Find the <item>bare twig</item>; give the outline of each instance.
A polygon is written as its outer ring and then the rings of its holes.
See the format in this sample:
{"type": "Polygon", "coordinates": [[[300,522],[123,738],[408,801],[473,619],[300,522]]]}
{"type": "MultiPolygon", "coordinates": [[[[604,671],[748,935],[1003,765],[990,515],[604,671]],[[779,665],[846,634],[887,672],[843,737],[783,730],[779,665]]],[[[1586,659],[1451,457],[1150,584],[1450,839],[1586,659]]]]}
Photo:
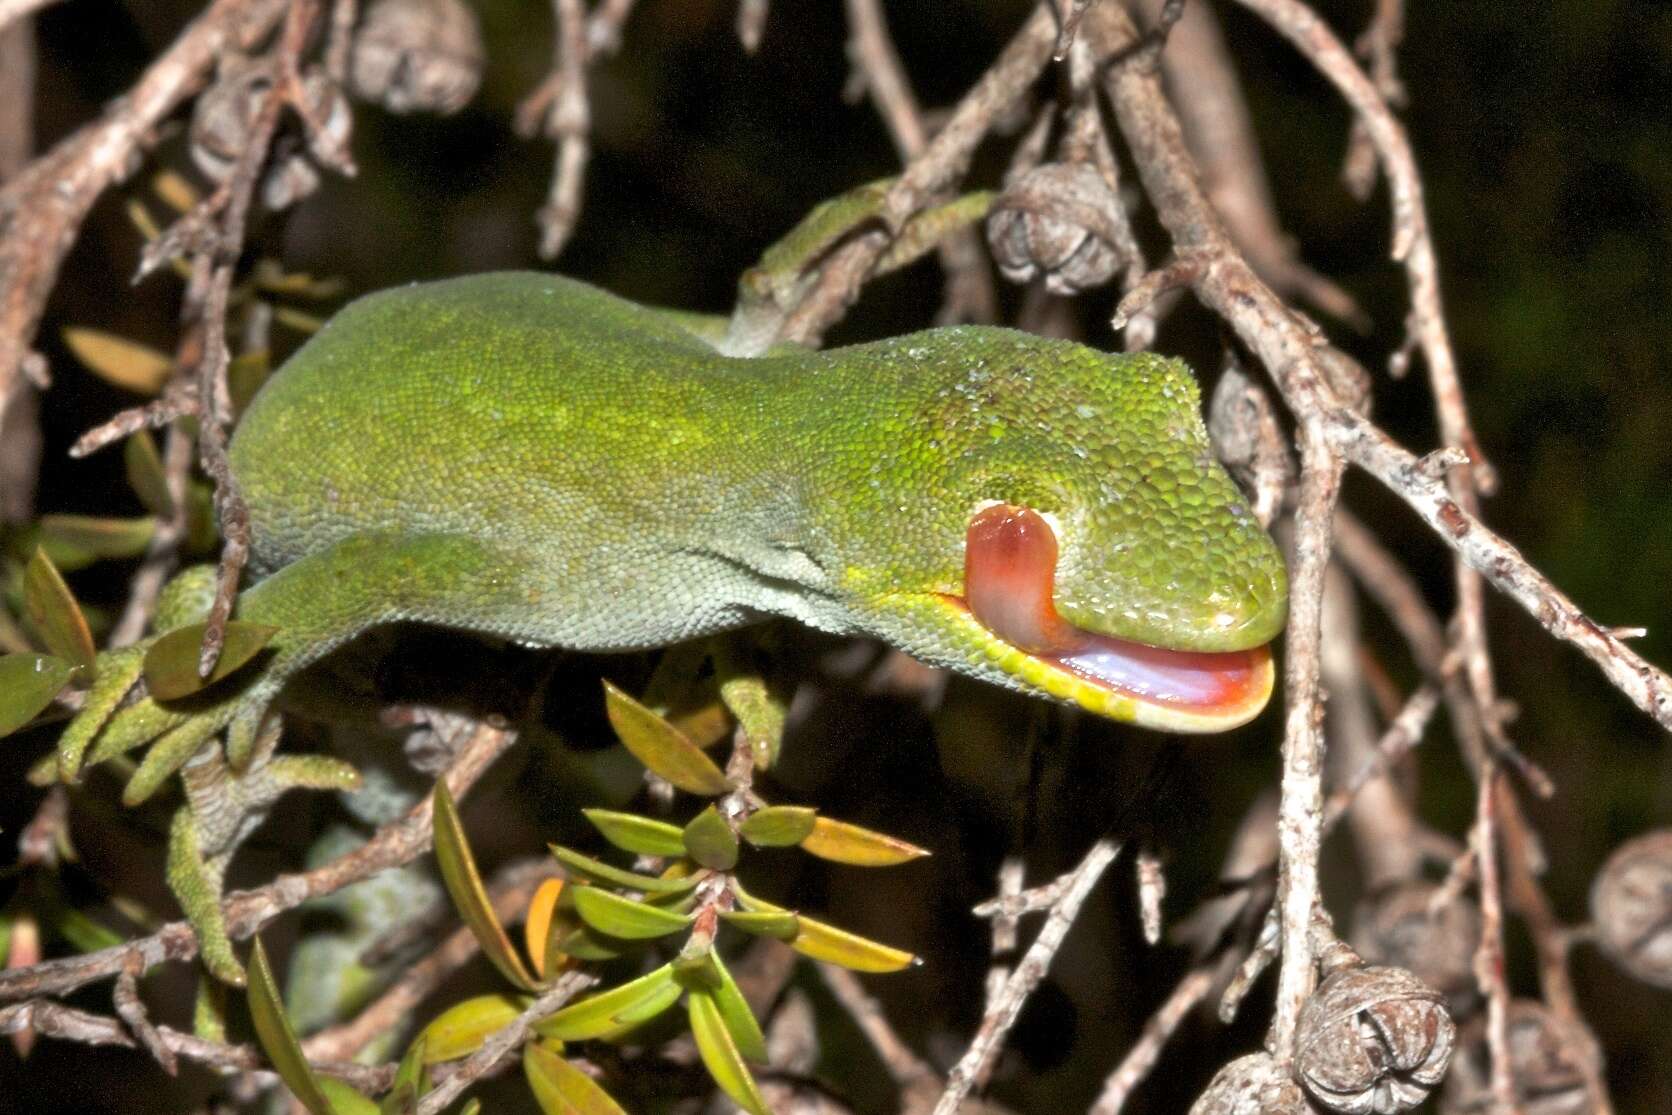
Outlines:
{"type": "Polygon", "coordinates": [[[552,73],[517,107],[516,129],[526,137],[542,133],[558,142],[558,156],[547,201],[536,216],[541,230],[540,255],[548,260],[558,255],[570,238],[581,209],[585,170],[590,154],[590,111],[586,83],[586,68],[590,55],[589,34],[607,35],[620,25],[596,24],[590,32],[582,0],[553,0],[555,25],[552,73]]]}
{"type": "MultiPolygon", "coordinates": [[[[230,937],[247,938],[279,914],[310,899],[333,892],[383,870],[412,861],[429,850],[432,831],[431,804],[427,796],[398,821],[382,826],[367,844],[312,871],[281,876],[261,888],[231,893],[221,905],[230,937]]],[[[92,982],[121,974],[131,956],[139,956],[143,971],[167,961],[190,959],[198,954],[197,939],[188,921],[175,921],[145,937],[93,952],[0,972],[0,1003],[38,995],[62,995],[92,982]]],[[[484,724],[477,726],[449,766],[444,778],[455,797],[460,797],[515,740],[514,732],[484,724]]]]}
{"type": "MultiPolygon", "coordinates": [[[[302,1043],[305,1054],[313,1061],[350,1060],[379,1036],[399,1029],[412,1017],[412,1012],[452,974],[465,965],[481,950],[479,940],[468,926],[455,930],[432,952],[404,968],[398,979],[348,1021],[311,1035],[302,1043]]],[[[502,875],[488,890],[495,913],[503,921],[511,921],[526,907],[540,881],[557,873],[556,864],[544,857],[507,876],[502,875]]]]}
{"type": "MultiPolygon", "coordinates": [[[[1048,7],[1041,4],[962,101],[945,124],[890,189],[884,201],[883,220],[894,230],[960,177],[981,140],[993,126],[997,117],[1020,96],[1045,67],[1056,36],[1056,21],[1048,7]]],[[[857,235],[828,256],[810,293],[789,318],[783,330],[783,338],[813,345],[857,297],[859,290],[890,241],[888,231],[876,230],[857,235]]]]}
{"type": "Polygon", "coordinates": [[[1106,1080],[1102,1092],[1088,1110],[1088,1115],[1118,1115],[1134,1090],[1152,1070],[1167,1042],[1187,1016],[1211,991],[1214,981],[1213,968],[1196,967],[1184,977],[1146,1023],[1136,1042],[1106,1080]]]}
{"type": "MultiPolygon", "coordinates": [[[[883,119],[902,158],[909,160],[919,156],[928,142],[928,134],[908,78],[891,41],[885,19],[877,0],[846,0],[850,32],[848,55],[883,119]]],[[[937,250],[947,283],[944,305],[937,317],[941,323],[992,321],[998,304],[992,277],[974,230],[964,229],[943,241],[937,250]]]]}
{"type": "Polygon", "coordinates": [[[543,992],[511,1023],[497,1031],[450,1076],[423,1097],[414,1110],[414,1115],[436,1115],[473,1082],[494,1068],[505,1058],[516,1051],[528,1037],[534,1024],[556,1011],[576,995],[597,982],[597,976],[571,971],[562,976],[549,988],[543,992]]]}
{"type": "Polygon", "coordinates": [[[33,355],[28,348],[61,264],[89,210],[107,188],[133,173],[139,153],[155,138],[157,125],[196,90],[218,56],[229,49],[268,34],[287,7],[285,0],[216,0],[149,69],[129,92],[108,105],[101,118],[62,141],[0,189],[0,410],[8,405],[19,372],[33,355]]]}
{"type": "Polygon", "coordinates": [[[847,1011],[878,1055],[902,1093],[932,1081],[938,1092],[940,1076],[931,1065],[920,1057],[902,1040],[889,1023],[881,1004],[865,988],[853,973],[836,965],[820,964],[816,969],[838,1003],[847,1011]]]}
{"type": "Polygon", "coordinates": [[[1119,852],[1120,845],[1105,838],[1096,842],[1077,867],[1060,879],[1060,894],[1039,933],[1008,980],[1002,994],[988,1006],[971,1044],[950,1073],[932,1115],[955,1115],[977,1079],[983,1077],[1024,1005],[1044,976],[1092,888],[1119,852]]]}
{"type": "MultiPolygon", "coordinates": [[[[1179,114],[1187,143],[1199,169],[1206,195],[1224,221],[1229,234],[1257,272],[1280,293],[1297,295],[1333,316],[1361,327],[1369,323],[1350,294],[1300,260],[1295,241],[1281,227],[1250,114],[1233,59],[1210,4],[1189,2],[1171,33],[1160,60],[1169,96],[1179,114]]],[[[1154,18],[1164,0],[1144,0],[1139,6],[1154,18]]]]}
{"type": "Polygon", "coordinates": [[[0,33],[18,21],[58,1],[59,0],[0,0],[0,33]]]}

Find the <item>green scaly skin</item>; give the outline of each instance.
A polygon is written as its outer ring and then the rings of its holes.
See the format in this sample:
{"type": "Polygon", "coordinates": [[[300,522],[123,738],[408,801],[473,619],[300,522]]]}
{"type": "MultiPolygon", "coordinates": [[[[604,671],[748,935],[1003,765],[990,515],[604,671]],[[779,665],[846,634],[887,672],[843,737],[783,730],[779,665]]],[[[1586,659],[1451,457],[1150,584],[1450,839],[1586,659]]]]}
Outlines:
{"type": "MultiPolygon", "coordinates": [[[[1062,617],[1092,632],[1172,649],[1226,651],[1265,645],[1282,627],[1286,577],[1278,553],[1210,452],[1194,380],[1181,363],[1148,354],[1122,356],[1000,328],[959,326],[828,352],[776,349],[754,360],[720,356],[687,315],[648,309],[556,275],[506,272],[413,286],[369,296],[343,310],[266,384],[239,424],[229,452],[253,523],[252,584],[238,599],[237,618],[278,627],[270,656],[179,711],[142,698],[101,726],[73,722],[66,734],[100,760],[168,731],[130,783],[128,799],[142,799],[184,763],[220,762],[199,744],[227,727],[226,779],[264,777],[244,797],[265,803],[284,783],[319,786],[348,776],[337,768],[275,772],[259,741],[264,710],[289,676],[371,626],[409,619],[584,651],[655,648],[780,614],[833,633],[873,635],[928,662],[1008,687],[1080,702],[1101,715],[1193,731],[1227,727],[1231,720],[1177,718],[1135,699],[1090,698],[981,626],[953,599],[963,592],[965,532],[973,512],[995,501],[1028,506],[1048,515],[1061,544],[1053,599],[1062,617]]],[[[221,870],[244,826],[223,823],[212,850],[201,833],[176,832],[171,871],[218,976],[236,982],[242,974],[215,922],[221,870]]]]}

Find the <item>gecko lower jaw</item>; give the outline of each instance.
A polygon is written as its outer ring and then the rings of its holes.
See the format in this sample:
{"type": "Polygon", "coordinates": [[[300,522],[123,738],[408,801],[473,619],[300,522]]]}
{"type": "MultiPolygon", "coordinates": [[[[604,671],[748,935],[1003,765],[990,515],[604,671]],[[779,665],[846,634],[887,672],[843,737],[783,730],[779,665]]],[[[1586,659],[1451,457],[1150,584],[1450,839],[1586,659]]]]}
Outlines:
{"type": "Polygon", "coordinates": [[[1075,629],[1062,649],[1030,651],[1009,641],[979,620],[962,597],[942,594],[939,598],[987,660],[1027,685],[1104,717],[1174,732],[1205,733],[1231,729],[1252,720],[1267,704],[1274,685],[1275,671],[1269,646],[1226,652],[1185,651],[1156,647],[1075,629]]]}

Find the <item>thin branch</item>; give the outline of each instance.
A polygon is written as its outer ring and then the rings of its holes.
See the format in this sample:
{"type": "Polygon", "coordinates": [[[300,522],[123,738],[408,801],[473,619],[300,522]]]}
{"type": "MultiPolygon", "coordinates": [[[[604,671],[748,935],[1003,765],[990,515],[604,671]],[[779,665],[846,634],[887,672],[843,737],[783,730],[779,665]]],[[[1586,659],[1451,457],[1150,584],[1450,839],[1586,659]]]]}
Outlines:
{"type": "MultiPolygon", "coordinates": [[[[846,0],[850,33],[848,53],[904,161],[917,157],[928,143],[928,133],[909,81],[892,42],[878,0],[846,0]]],[[[936,319],[941,323],[993,321],[998,303],[993,279],[974,231],[966,228],[943,241],[937,250],[947,282],[944,304],[936,319]]]]}
{"type": "MultiPolygon", "coordinates": [[[[883,207],[884,224],[895,230],[939,193],[955,184],[967,167],[973,152],[1000,116],[1040,74],[1049,59],[1056,35],[1056,20],[1046,3],[1040,5],[958,106],[942,128],[890,188],[883,207]]],[[[888,231],[876,230],[857,235],[829,255],[811,292],[786,322],[781,338],[813,345],[852,303],[892,238],[888,231]]]]}
{"type": "Polygon", "coordinates": [[[538,997],[508,1025],[497,1031],[451,1075],[423,1097],[414,1110],[414,1115],[436,1115],[473,1082],[493,1069],[505,1058],[519,1049],[532,1032],[533,1025],[556,1011],[576,995],[595,984],[598,976],[572,971],[562,976],[538,997]]]}
{"type": "Polygon", "coordinates": [[[137,157],[155,138],[159,124],[197,90],[219,55],[269,34],[287,8],[286,0],[218,0],[189,26],[126,94],[110,103],[98,121],[85,126],[44,154],[0,190],[0,412],[9,404],[17,377],[27,360],[40,361],[29,347],[60,266],[90,209],[107,188],[126,178],[138,165],[137,157]]]}
{"type": "Polygon", "coordinates": [[[58,1],[59,0],[0,0],[0,32],[4,32],[14,23],[58,1]]]}
{"type": "Polygon", "coordinates": [[[1192,968],[1146,1023],[1136,1042],[1106,1080],[1103,1090],[1086,1115],[1118,1115],[1135,1089],[1151,1072],[1167,1042],[1187,1016],[1211,991],[1214,981],[1214,970],[1208,967],[1192,968]]]}
{"type": "MultiPolygon", "coordinates": [[[[431,802],[428,795],[401,819],[383,826],[365,845],[309,872],[283,875],[261,888],[231,893],[221,905],[230,937],[246,939],[279,914],[306,901],[330,893],[386,869],[408,863],[429,850],[432,832],[431,802]]],[[[0,1003],[41,995],[62,995],[95,981],[116,976],[126,969],[130,955],[139,957],[142,972],[167,961],[189,960],[197,955],[198,941],[188,921],[175,921],[144,937],[97,951],[0,972],[0,1003]]],[[[445,776],[449,789],[459,799],[515,739],[515,732],[483,724],[478,726],[459,749],[445,776]]]]}
{"type": "MultiPolygon", "coordinates": [[[[405,1027],[416,1009],[449,977],[472,960],[480,950],[479,940],[469,927],[459,927],[428,955],[404,968],[398,979],[348,1021],[310,1035],[303,1043],[303,1050],[311,1061],[350,1060],[377,1038],[405,1027]]],[[[506,877],[502,875],[488,890],[494,911],[502,921],[512,921],[526,907],[539,883],[557,873],[556,864],[548,858],[541,858],[506,877]]]]}
{"type": "Polygon", "coordinates": [[[933,1115],[955,1115],[977,1079],[984,1077],[1023,1006],[1042,979],[1093,887],[1120,850],[1120,844],[1103,838],[1094,844],[1076,868],[1062,878],[1062,891],[1040,931],[1007,982],[1002,994],[990,1004],[967,1050],[948,1075],[946,1087],[933,1111],[933,1115]]]}

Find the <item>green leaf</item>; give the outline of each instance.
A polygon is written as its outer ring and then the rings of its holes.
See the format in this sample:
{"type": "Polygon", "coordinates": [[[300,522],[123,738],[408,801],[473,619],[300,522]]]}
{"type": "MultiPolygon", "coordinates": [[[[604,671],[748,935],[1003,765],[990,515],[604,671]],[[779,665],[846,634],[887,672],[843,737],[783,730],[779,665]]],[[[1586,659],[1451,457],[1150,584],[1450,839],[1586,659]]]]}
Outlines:
{"type": "Polygon", "coordinates": [[[249,1009],[260,1044],[282,1081],[299,1101],[314,1115],[336,1115],[337,1109],[327,1097],[303,1053],[286,1014],[263,947],[257,938],[250,966],[248,996],[249,1009]]]}
{"type": "Polygon", "coordinates": [[[719,871],[728,871],[736,865],[739,847],[736,834],[714,805],[709,805],[686,825],[683,835],[684,844],[692,859],[703,866],[719,871]]]}
{"type": "Polygon", "coordinates": [[[793,940],[799,931],[799,920],[796,914],[788,911],[734,911],[722,912],[719,916],[724,922],[750,934],[769,937],[783,941],[793,940]]]}
{"type": "Polygon", "coordinates": [[[377,1106],[379,1115],[410,1115],[418,1100],[429,1090],[430,1082],[425,1066],[427,1040],[422,1032],[409,1046],[399,1065],[390,1091],[377,1106]]]}
{"type": "Polygon", "coordinates": [[[169,356],[131,340],[102,330],[80,327],[70,327],[63,330],[63,339],[74,355],[91,371],[114,385],[139,394],[156,395],[172,374],[174,366],[169,356]]]}
{"type": "Polygon", "coordinates": [[[565,1041],[581,1041],[609,1035],[624,1027],[643,1023],[674,1004],[681,991],[671,964],[665,964],[649,973],[617,987],[600,992],[567,1006],[536,1024],[534,1029],[544,1037],[565,1041]]]}
{"type": "Polygon", "coordinates": [[[96,648],[86,620],[73,595],[43,548],[37,547],[25,570],[23,585],[24,615],[49,652],[92,675],[96,656],[96,648]]]}
{"type": "Polygon", "coordinates": [[[691,1030],[704,1065],[718,1086],[736,1103],[751,1115],[770,1115],[765,1102],[724,1019],[720,1008],[713,993],[694,990],[688,993],[688,1011],[691,1030]]]}
{"type": "Polygon", "coordinates": [[[699,880],[696,876],[664,878],[627,871],[560,845],[548,845],[552,853],[558,861],[578,874],[592,880],[619,887],[651,893],[677,893],[691,890],[699,880]]]}
{"type": "Polygon", "coordinates": [[[135,518],[107,518],[56,514],[43,516],[40,522],[41,542],[49,551],[57,547],[87,554],[96,559],[121,559],[143,555],[156,531],[156,519],[150,516],[135,518]]]}
{"type": "Polygon", "coordinates": [[[803,850],[820,858],[856,866],[881,867],[898,865],[931,854],[928,850],[892,836],[825,817],[817,817],[809,835],[799,843],[803,850]]]}
{"type": "Polygon", "coordinates": [[[270,373],[271,367],[270,353],[264,349],[244,353],[230,360],[226,372],[230,400],[235,414],[241,414],[251,401],[270,373]]]}
{"type": "Polygon", "coordinates": [[[737,719],[753,754],[757,769],[767,770],[775,763],[780,750],[788,713],[788,695],[775,686],[742,655],[732,648],[716,654],[716,669],[720,676],[719,693],[723,704],[737,719]]]}
{"type": "Polygon", "coordinates": [[[361,1093],[345,1082],[328,1076],[317,1077],[319,1088],[336,1115],[381,1115],[380,1105],[361,1093]]]}
{"type": "Polygon", "coordinates": [[[786,847],[798,845],[813,831],[817,818],[816,810],[808,807],[792,806],[769,806],[750,815],[740,826],[740,835],[757,847],[786,847]]]}
{"type": "Polygon", "coordinates": [[[588,925],[607,935],[633,940],[656,938],[687,929],[693,920],[691,916],[678,914],[616,895],[597,886],[582,886],[574,889],[575,910],[588,925]]]}
{"type": "Polygon", "coordinates": [[[422,1043],[424,1063],[431,1064],[457,1059],[474,1053],[493,1034],[515,1020],[528,1003],[526,999],[502,993],[477,996],[454,1004],[431,1021],[421,1032],[413,1048],[422,1043]]]}
{"type": "Polygon", "coordinates": [[[800,929],[796,937],[789,942],[793,949],[813,959],[829,962],[860,972],[883,973],[899,971],[919,964],[919,959],[913,954],[863,937],[802,915],[797,915],[800,929]]]}
{"type": "Polygon", "coordinates": [[[507,979],[521,990],[532,991],[538,986],[514,948],[493,910],[480,878],[452,797],[444,781],[438,781],[433,794],[434,846],[444,883],[455,906],[480,943],[486,956],[507,979]]]}
{"type": "Polygon", "coordinates": [[[24,653],[0,656],[0,738],[8,735],[31,722],[37,714],[46,708],[69,681],[74,671],[70,663],[54,655],[24,653]]]}
{"type": "Polygon", "coordinates": [[[627,1115],[602,1087],[584,1072],[538,1042],[525,1045],[523,1053],[523,1065],[526,1079],[537,1103],[545,1115],[627,1115]]]}
{"type": "Polygon", "coordinates": [[[661,717],[609,682],[605,680],[606,710],[610,723],[626,748],[648,768],[679,789],[699,795],[714,796],[728,792],[732,787],[718,766],[685,735],[661,717]]]}
{"type": "Polygon", "coordinates": [[[141,430],[128,437],[124,446],[124,464],[127,481],[147,510],[160,519],[171,518],[174,504],[169,491],[166,472],[155,441],[149,431],[141,430]]]}
{"type": "Polygon", "coordinates": [[[633,814],[599,809],[582,809],[583,814],[612,845],[637,855],[668,857],[684,856],[685,852],[682,830],[678,826],[633,814]]]}
{"type": "Polygon", "coordinates": [[[199,623],[176,629],[158,638],[147,651],[144,663],[144,675],[150,695],[155,700],[167,701],[191,695],[230,675],[261,651],[279,629],[273,626],[236,621],[226,623],[223,648],[209,677],[201,678],[197,672],[203,636],[207,624],[199,623]]]}
{"type": "Polygon", "coordinates": [[[765,1037],[745,998],[717,951],[710,950],[711,963],[719,975],[719,983],[712,993],[715,1003],[739,1053],[747,1060],[763,1064],[769,1061],[765,1037]]]}
{"type": "MultiPolygon", "coordinates": [[[[877,973],[894,972],[921,963],[915,955],[868,939],[797,913],[799,932],[788,943],[797,951],[814,959],[834,963],[857,971],[877,973]]],[[[786,914],[790,911],[745,892],[740,886],[734,889],[739,903],[750,913],[786,914]]]]}
{"type": "Polygon", "coordinates": [[[590,961],[602,962],[616,959],[637,947],[643,947],[644,941],[635,942],[609,936],[583,924],[578,924],[557,936],[557,949],[564,955],[583,962],[590,961]]]}

